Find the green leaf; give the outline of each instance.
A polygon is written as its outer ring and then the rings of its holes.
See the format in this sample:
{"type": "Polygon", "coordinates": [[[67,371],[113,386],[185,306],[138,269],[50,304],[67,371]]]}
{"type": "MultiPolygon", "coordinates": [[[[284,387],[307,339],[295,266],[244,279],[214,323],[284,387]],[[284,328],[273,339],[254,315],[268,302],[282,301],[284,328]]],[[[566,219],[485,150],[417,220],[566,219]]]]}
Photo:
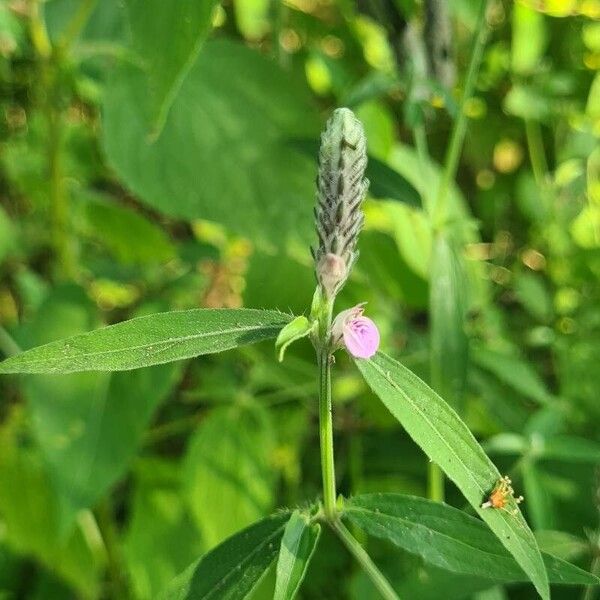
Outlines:
{"type": "Polygon", "coordinates": [[[458,487],[472,506],[488,524],[532,581],[542,598],[549,599],[547,574],[535,538],[517,507],[508,505],[510,510],[481,509],[481,505],[487,498],[499,480],[501,475],[463,422],[447,403],[414,374],[392,358],[379,352],[373,359],[355,361],[368,384],[431,460],[435,461],[458,487]],[[515,514],[510,512],[515,507],[515,514]]]}
{"type": "MultiPolygon", "coordinates": [[[[383,162],[369,155],[365,175],[370,181],[368,193],[372,198],[396,200],[414,207],[421,207],[420,194],[403,176],[383,162]]],[[[316,160],[318,156],[319,146],[319,141],[311,139],[290,139],[289,145],[300,150],[303,154],[316,160]]]]}
{"type": "Polygon", "coordinates": [[[472,358],[474,362],[487,371],[494,374],[497,378],[521,394],[541,404],[547,404],[552,398],[538,374],[525,360],[514,354],[508,354],[477,345],[472,352],[472,358]]]}
{"type": "Polygon", "coordinates": [[[221,351],[275,337],[281,328],[289,322],[291,317],[280,312],[249,309],[191,309],[193,310],[166,312],[137,318],[41,346],[12,357],[0,363],[0,373],[68,373],[86,371],[112,371],[127,370],[179,360],[221,351]]]}
{"type": "Polygon", "coordinates": [[[128,511],[129,517],[126,531],[123,538],[123,557],[136,598],[140,600],[154,600],[167,584],[204,551],[200,533],[193,520],[181,491],[180,471],[178,464],[156,459],[146,459],[136,463],[135,484],[130,507],[128,511]]]}
{"type": "Polygon", "coordinates": [[[314,163],[284,142],[291,136],[318,134],[319,123],[306,89],[278,65],[245,46],[221,39],[207,43],[190,71],[174,101],[160,136],[154,141],[148,140],[146,120],[148,97],[144,71],[131,65],[124,65],[115,73],[105,94],[104,117],[104,145],[109,161],[124,184],[146,204],[170,216],[187,219],[201,218],[215,221],[248,238],[263,240],[280,247],[291,237],[308,242],[312,236],[311,208],[314,191],[314,163]]]}
{"type": "MultiPolygon", "coordinates": [[[[367,494],[354,497],[344,502],[344,517],[371,535],[388,540],[400,548],[420,556],[427,562],[448,571],[506,582],[527,581],[527,576],[485,524],[479,520],[453,507],[421,498],[392,493],[386,494],[367,494]]],[[[544,558],[550,582],[579,585],[600,583],[598,578],[559,558],[546,554],[544,558]]]]}
{"type": "Polygon", "coordinates": [[[161,600],[242,600],[248,596],[266,573],[277,554],[286,523],[289,518],[289,513],[278,513],[254,524],[233,536],[205,555],[175,579],[160,597],[161,600]]]}
{"type": "Polygon", "coordinates": [[[293,600],[300,587],[313,554],[316,548],[320,534],[320,524],[310,524],[310,517],[296,509],[292,514],[286,526],[281,544],[277,566],[277,575],[274,600],[293,600]]]}
{"type": "Polygon", "coordinates": [[[168,111],[179,89],[211,27],[211,18],[217,0],[178,0],[174,2],[165,2],[161,0],[126,0],[126,3],[135,51],[142,58],[147,75],[150,112],[149,116],[154,135],[158,134],[167,116],[168,111]]]}
{"type": "Polygon", "coordinates": [[[149,220],[139,212],[119,204],[100,194],[85,191],[81,196],[81,219],[83,232],[107,247],[120,262],[127,264],[133,263],[142,264],[167,262],[176,256],[174,246],[164,231],[157,225],[149,220]]]}
{"type": "Polygon", "coordinates": [[[513,72],[523,75],[529,74],[539,68],[540,64],[548,39],[545,19],[544,15],[534,9],[516,2],[513,9],[512,28],[512,68],[513,72]]]}
{"type": "Polygon", "coordinates": [[[273,504],[274,472],[271,463],[274,446],[274,428],[267,411],[258,405],[228,407],[216,409],[206,417],[190,440],[184,464],[184,484],[192,511],[208,547],[212,547],[230,535],[269,513],[273,504]]]}
{"type": "Polygon", "coordinates": [[[283,361],[285,352],[288,346],[294,342],[310,334],[316,324],[316,322],[311,323],[304,315],[297,317],[285,326],[280,332],[276,340],[275,345],[279,362],[283,361]]]}
{"type": "Polygon", "coordinates": [[[431,375],[432,387],[461,414],[464,401],[467,375],[468,355],[468,339],[465,331],[466,295],[467,282],[459,256],[450,239],[442,234],[438,234],[434,240],[431,261],[430,291],[431,347],[431,375]]]}

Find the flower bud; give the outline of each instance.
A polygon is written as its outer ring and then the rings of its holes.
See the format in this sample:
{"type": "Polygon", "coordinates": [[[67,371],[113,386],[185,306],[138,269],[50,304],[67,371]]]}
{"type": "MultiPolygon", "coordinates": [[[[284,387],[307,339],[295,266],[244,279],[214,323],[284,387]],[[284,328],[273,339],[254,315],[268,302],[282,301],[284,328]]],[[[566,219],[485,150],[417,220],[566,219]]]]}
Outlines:
{"type": "Polygon", "coordinates": [[[368,186],[368,180],[364,178],[367,161],[366,140],[362,125],[348,108],[335,109],[322,136],[319,157],[319,170],[317,180],[317,202],[315,210],[316,228],[319,244],[313,251],[317,278],[325,296],[331,298],[338,292],[345,282],[358,255],[356,247],[359,233],[362,227],[364,217],[361,208],[368,186]]]}

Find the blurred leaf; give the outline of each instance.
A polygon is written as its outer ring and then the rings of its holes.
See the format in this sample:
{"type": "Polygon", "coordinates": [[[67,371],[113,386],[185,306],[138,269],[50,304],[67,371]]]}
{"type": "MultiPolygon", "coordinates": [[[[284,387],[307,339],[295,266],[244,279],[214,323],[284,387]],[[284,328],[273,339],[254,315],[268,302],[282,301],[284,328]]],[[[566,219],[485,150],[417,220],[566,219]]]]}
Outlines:
{"type": "Polygon", "coordinates": [[[96,598],[99,590],[99,575],[105,561],[103,544],[94,520],[90,513],[83,513],[77,521],[77,525],[66,538],[60,535],[58,502],[40,456],[34,449],[24,443],[21,419],[16,416],[4,424],[0,432],[0,514],[4,530],[3,539],[18,553],[35,557],[61,578],[76,588],[84,599],[96,598]]]}
{"type": "Polygon", "coordinates": [[[81,209],[83,221],[83,228],[86,233],[106,246],[120,262],[127,264],[132,263],[153,263],[166,262],[175,257],[175,248],[165,232],[157,225],[151,222],[139,212],[125,206],[120,205],[99,194],[87,193],[83,195],[81,209]]]}
{"type": "Polygon", "coordinates": [[[314,195],[314,164],[284,143],[290,136],[315,135],[318,123],[305,90],[275,64],[249,48],[224,40],[207,43],[183,83],[160,135],[153,143],[148,140],[144,111],[148,110],[148,96],[143,72],[130,65],[124,65],[112,78],[105,97],[104,116],[104,146],[111,164],[127,186],[145,203],[171,216],[188,219],[202,218],[223,224],[240,234],[255,239],[264,239],[281,247],[290,236],[308,241],[311,228],[311,202],[314,195]]]}
{"type": "MultiPolygon", "coordinates": [[[[373,359],[355,361],[369,385],[416,442],[459,488],[471,505],[486,522],[532,581],[542,598],[549,598],[547,575],[534,537],[515,504],[516,514],[506,511],[480,508],[482,504],[500,479],[501,475],[455,412],[432,390],[416,376],[398,362],[379,352],[373,359]]],[[[513,501],[508,508],[513,508],[513,501]]]]}
{"type": "Polygon", "coordinates": [[[530,314],[542,322],[546,322],[552,317],[553,311],[552,299],[541,277],[530,273],[521,273],[516,277],[515,284],[515,291],[519,300],[530,314]]]}
{"type": "Polygon", "coordinates": [[[153,136],[158,135],[166,119],[170,107],[194,61],[211,27],[212,12],[218,0],[178,0],[172,3],[161,0],[126,0],[134,48],[142,60],[147,74],[147,91],[149,95],[149,124],[153,136]]]}
{"type": "MultiPolygon", "coordinates": [[[[528,581],[527,576],[484,523],[450,506],[421,498],[396,494],[369,494],[354,497],[344,502],[344,517],[369,534],[386,539],[409,552],[419,555],[427,562],[449,571],[507,582],[528,581]]],[[[546,554],[544,558],[550,582],[568,584],[600,584],[600,579],[563,560],[546,554]]]]}
{"type": "Polygon", "coordinates": [[[205,418],[190,440],[185,459],[185,486],[191,509],[207,546],[212,547],[228,536],[267,514],[271,510],[273,502],[274,472],[270,463],[274,448],[274,436],[273,425],[267,412],[258,406],[244,407],[216,408],[205,418]]]}
{"type": "Polygon", "coordinates": [[[67,373],[97,370],[111,371],[136,369],[141,367],[165,363],[221,351],[275,337],[291,317],[282,313],[249,309],[194,309],[186,311],[177,311],[148,315],[47,344],[15,356],[0,363],[0,373],[67,373]]]}
{"type": "Polygon", "coordinates": [[[535,535],[541,550],[554,555],[564,560],[573,560],[579,558],[589,550],[589,546],[588,542],[578,537],[563,531],[542,530],[535,532],[535,535]]]}
{"type": "Polygon", "coordinates": [[[226,540],[216,548],[206,554],[175,579],[161,596],[159,600],[242,600],[250,594],[265,574],[277,555],[280,542],[290,513],[281,512],[256,523],[226,540]]]}
{"type": "Polygon", "coordinates": [[[478,345],[473,350],[472,355],[473,361],[483,369],[492,373],[500,380],[521,394],[543,405],[552,401],[552,397],[539,376],[533,368],[516,354],[511,355],[478,345]]]}
{"type": "Polygon", "coordinates": [[[141,600],[151,600],[157,597],[160,591],[200,553],[202,549],[200,534],[194,523],[181,494],[179,470],[176,465],[165,462],[148,461],[140,464],[137,470],[137,480],[130,509],[131,514],[123,542],[124,557],[136,597],[141,600]]]}
{"type": "Polygon", "coordinates": [[[2,207],[0,205],[0,264],[8,254],[14,250],[16,238],[16,233],[14,225],[2,207]]]}
{"type": "Polygon", "coordinates": [[[293,600],[299,589],[318,542],[320,534],[320,524],[310,524],[310,517],[297,510],[292,513],[285,530],[281,543],[277,567],[277,579],[273,600],[293,600]]]}
{"type": "Polygon", "coordinates": [[[431,259],[430,290],[431,364],[431,386],[461,414],[464,406],[468,361],[468,340],[465,330],[465,324],[467,284],[460,257],[451,239],[443,234],[438,234],[434,241],[431,259]]]}
{"type": "Polygon", "coordinates": [[[554,436],[544,439],[537,453],[541,459],[556,460],[567,462],[577,462],[595,464],[600,464],[600,443],[582,437],[568,436],[564,435],[562,436],[554,436]]]}
{"type": "Polygon", "coordinates": [[[546,29],[545,16],[532,8],[518,2],[513,5],[512,24],[512,71],[519,74],[528,74],[538,69],[547,43],[548,36],[546,29]]]}
{"type": "Polygon", "coordinates": [[[528,513],[535,529],[550,529],[554,528],[554,508],[552,499],[539,468],[533,460],[525,460],[520,467],[520,471],[523,479],[524,493],[526,500],[528,513]]]}

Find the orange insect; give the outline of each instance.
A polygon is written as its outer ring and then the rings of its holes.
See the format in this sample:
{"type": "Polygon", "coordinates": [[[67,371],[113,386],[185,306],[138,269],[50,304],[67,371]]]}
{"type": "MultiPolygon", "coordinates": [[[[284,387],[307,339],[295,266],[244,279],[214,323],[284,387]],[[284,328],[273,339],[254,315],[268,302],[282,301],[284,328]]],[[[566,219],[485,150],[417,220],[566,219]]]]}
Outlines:
{"type": "Polygon", "coordinates": [[[512,483],[509,477],[503,475],[497,483],[491,493],[487,501],[483,502],[480,508],[491,508],[505,510],[515,515],[519,510],[515,507],[510,510],[506,508],[512,499],[517,506],[524,500],[523,496],[514,497],[514,491],[512,487],[512,483]]]}

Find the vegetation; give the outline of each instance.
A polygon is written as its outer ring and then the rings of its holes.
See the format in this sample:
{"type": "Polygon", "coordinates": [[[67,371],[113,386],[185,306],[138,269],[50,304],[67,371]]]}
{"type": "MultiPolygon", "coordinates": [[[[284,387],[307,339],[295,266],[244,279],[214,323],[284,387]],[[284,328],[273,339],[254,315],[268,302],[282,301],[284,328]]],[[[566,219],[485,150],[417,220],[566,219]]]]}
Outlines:
{"type": "Polygon", "coordinates": [[[600,370],[600,2],[596,0],[369,0],[0,0],[0,599],[119,599],[462,599],[597,598],[600,581],[600,370]]]}

